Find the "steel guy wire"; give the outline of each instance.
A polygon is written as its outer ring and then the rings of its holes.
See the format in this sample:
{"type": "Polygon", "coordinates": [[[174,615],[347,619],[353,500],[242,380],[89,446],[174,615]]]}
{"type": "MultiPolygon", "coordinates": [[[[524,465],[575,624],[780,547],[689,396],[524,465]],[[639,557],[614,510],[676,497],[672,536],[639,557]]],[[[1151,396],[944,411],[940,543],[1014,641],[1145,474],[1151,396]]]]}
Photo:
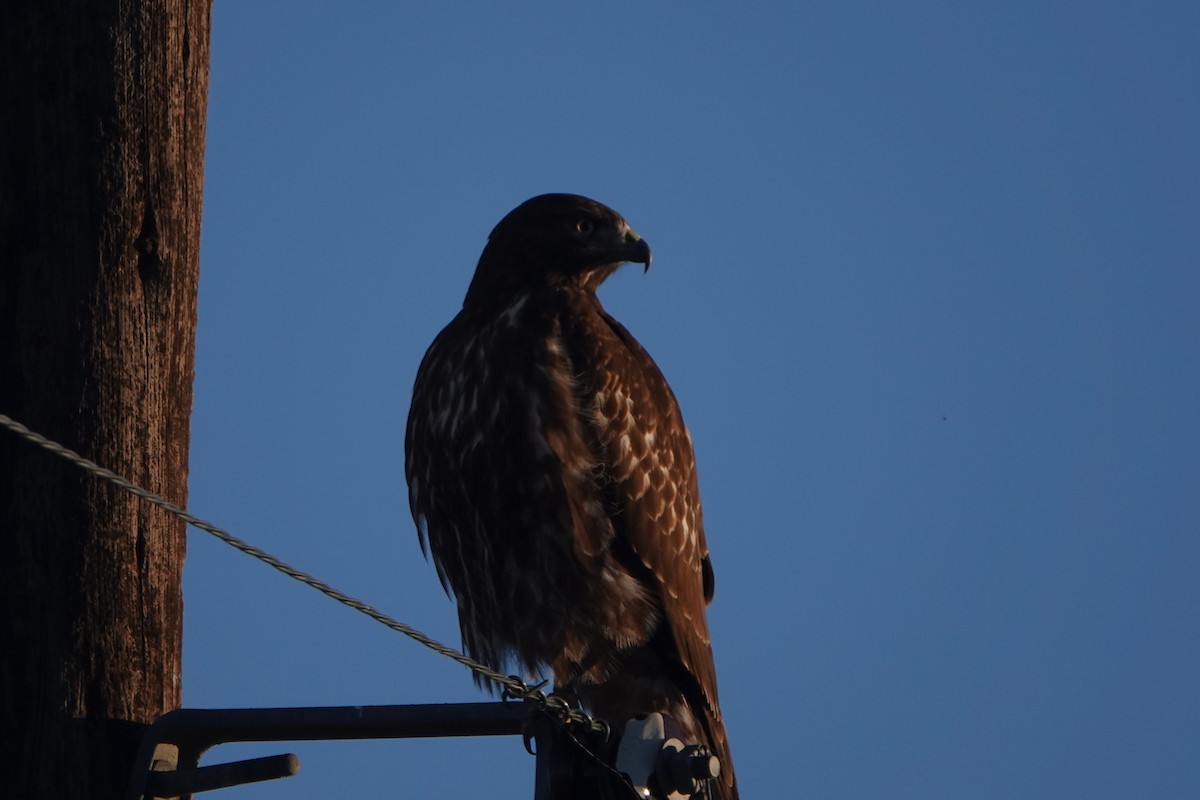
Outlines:
{"type": "Polygon", "coordinates": [[[70,449],[33,431],[5,414],[0,413],[0,424],[27,440],[74,464],[90,474],[106,481],[168,512],[192,526],[208,533],[240,551],[257,559],[292,578],[408,637],[503,687],[504,696],[534,703],[564,723],[581,723],[595,730],[606,730],[606,724],[569,705],[564,699],[556,695],[547,695],[540,689],[544,684],[531,685],[515,676],[507,676],[406,624],[292,566],[221,528],[192,514],[182,507],[101,466],[70,449]]]}

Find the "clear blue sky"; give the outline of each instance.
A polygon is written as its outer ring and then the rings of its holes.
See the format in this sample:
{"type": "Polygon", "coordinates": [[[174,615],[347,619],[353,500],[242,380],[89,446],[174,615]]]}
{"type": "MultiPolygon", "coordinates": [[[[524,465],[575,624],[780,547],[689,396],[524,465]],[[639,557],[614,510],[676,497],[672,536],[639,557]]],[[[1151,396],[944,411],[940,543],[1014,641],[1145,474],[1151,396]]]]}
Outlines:
{"type": "MultiPolygon", "coordinates": [[[[459,643],[453,608],[421,554],[406,506],[401,449],[411,386],[423,349],[457,310],[488,231],[516,203],[547,190],[588,194],[620,210],[655,249],[654,270],[618,272],[601,299],[651,351],[676,391],[695,440],[718,593],[710,610],[723,705],[746,798],[1200,798],[1200,5],[1193,3],[369,3],[217,2],[214,19],[191,484],[192,510],[445,641],[459,643]]],[[[185,703],[196,707],[473,701],[480,699],[466,671],[194,531],[186,569],[185,703]]],[[[531,797],[533,761],[517,739],[231,747],[209,759],[295,750],[304,762],[300,777],[227,793],[224,798],[531,797]]]]}

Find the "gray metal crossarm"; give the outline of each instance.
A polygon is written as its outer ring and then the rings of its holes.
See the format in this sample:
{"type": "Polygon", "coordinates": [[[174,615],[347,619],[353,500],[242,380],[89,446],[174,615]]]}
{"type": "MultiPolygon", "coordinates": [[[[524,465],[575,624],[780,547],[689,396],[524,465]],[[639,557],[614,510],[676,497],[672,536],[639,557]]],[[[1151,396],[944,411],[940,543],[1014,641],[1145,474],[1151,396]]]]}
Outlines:
{"type": "Polygon", "coordinates": [[[188,795],[193,792],[292,775],[298,770],[298,760],[292,754],[198,768],[199,759],[206,750],[217,744],[260,741],[296,741],[507,735],[520,734],[531,709],[523,703],[470,703],[413,705],[317,707],[249,709],[182,709],[170,712],[157,720],[143,737],[126,800],[188,795]]]}

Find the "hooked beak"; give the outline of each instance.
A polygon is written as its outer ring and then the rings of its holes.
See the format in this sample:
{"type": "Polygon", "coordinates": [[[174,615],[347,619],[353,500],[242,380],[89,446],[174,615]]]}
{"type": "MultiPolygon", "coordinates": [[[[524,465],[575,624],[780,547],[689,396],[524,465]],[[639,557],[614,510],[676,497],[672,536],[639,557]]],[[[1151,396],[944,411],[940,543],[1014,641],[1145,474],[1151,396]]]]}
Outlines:
{"type": "Polygon", "coordinates": [[[648,271],[651,265],[652,255],[649,245],[637,233],[630,229],[625,233],[625,258],[628,262],[644,264],[644,273],[648,271]]]}

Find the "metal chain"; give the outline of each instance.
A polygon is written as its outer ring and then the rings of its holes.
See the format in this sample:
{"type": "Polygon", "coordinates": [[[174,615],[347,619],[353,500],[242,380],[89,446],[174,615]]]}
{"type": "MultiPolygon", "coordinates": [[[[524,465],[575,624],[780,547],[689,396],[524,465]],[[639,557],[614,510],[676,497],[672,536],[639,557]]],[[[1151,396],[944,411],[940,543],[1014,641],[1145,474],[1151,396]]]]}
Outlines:
{"type": "Polygon", "coordinates": [[[263,562],[284,574],[408,637],[503,687],[504,697],[533,703],[563,723],[581,724],[592,730],[607,731],[607,724],[571,706],[564,698],[553,694],[547,695],[541,689],[544,684],[531,685],[515,676],[506,676],[458,651],[437,641],[420,631],[331,586],[323,581],[286,563],[215,525],[193,515],[182,507],[97,464],[64,446],[37,433],[7,415],[0,413],[0,424],[27,440],[65,459],[89,473],[165,510],[187,523],[214,536],[232,547],[263,562]]]}

